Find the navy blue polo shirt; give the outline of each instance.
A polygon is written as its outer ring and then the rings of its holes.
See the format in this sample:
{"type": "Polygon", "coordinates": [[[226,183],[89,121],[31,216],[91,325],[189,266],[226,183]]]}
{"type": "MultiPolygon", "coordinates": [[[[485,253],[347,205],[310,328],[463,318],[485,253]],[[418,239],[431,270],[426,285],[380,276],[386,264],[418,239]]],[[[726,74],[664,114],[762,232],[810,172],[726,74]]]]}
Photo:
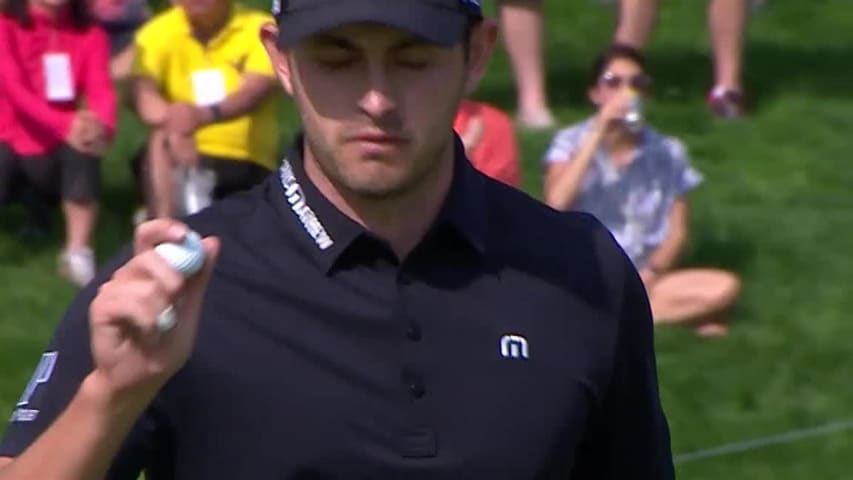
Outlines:
{"type": "MultiPolygon", "coordinates": [[[[151,479],[601,479],[664,480],[674,478],[667,424],[659,401],[650,310],[640,278],[606,229],[588,214],[557,212],[519,191],[483,176],[468,163],[458,139],[453,184],[435,223],[407,258],[399,260],[386,242],[364,230],[329,203],[304,174],[299,138],[280,171],[254,190],[223,200],[188,221],[200,234],[220,236],[223,248],[204,302],[196,346],[187,364],[168,382],[138,422],[113,464],[109,479],[135,480],[141,470],[151,479]]],[[[0,456],[18,456],[61,412],[91,368],[86,309],[101,282],[129,256],[125,251],[70,306],[13,417],[0,448],[0,456]]]]}

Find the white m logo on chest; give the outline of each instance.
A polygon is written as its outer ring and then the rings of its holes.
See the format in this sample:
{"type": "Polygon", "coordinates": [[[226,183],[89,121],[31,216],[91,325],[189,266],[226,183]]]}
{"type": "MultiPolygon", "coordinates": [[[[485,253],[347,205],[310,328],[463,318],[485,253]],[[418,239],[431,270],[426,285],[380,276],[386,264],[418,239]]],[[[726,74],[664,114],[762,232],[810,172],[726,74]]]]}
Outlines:
{"type": "Polygon", "coordinates": [[[501,355],[505,358],[512,358],[516,359],[520,358],[527,359],[529,358],[529,349],[527,340],[523,337],[518,335],[504,335],[500,340],[501,355]]]}

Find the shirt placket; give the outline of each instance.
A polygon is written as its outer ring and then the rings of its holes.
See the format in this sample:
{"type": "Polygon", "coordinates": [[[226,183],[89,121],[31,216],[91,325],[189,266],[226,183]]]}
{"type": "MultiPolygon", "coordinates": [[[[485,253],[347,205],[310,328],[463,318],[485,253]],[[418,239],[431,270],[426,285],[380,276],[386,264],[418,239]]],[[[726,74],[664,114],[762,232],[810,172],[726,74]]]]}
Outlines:
{"type": "Polygon", "coordinates": [[[411,264],[403,263],[399,269],[396,280],[395,320],[400,324],[405,344],[403,362],[400,373],[401,387],[405,392],[407,404],[405,408],[406,413],[399,440],[399,454],[405,458],[429,458],[437,455],[437,447],[436,434],[433,427],[429,425],[426,416],[426,402],[428,402],[428,392],[423,360],[422,327],[412,307],[418,288],[418,280],[411,264]]]}

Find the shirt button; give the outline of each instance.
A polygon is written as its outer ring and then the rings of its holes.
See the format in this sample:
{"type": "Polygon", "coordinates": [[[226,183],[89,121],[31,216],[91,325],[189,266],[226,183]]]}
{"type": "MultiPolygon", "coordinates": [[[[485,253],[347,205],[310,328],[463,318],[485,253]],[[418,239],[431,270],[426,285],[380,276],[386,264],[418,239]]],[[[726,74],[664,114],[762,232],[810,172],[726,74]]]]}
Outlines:
{"type": "Polygon", "coordinates": [[[417,342],[421,340],[421,332],[420,328],[416,325],[411,325],[407,330],[406,335],[409,340],[417,342]]]}
{"type": "Polygon", "coordinates": [[[425,389],[424,385],[414,382],[409,384],[409,391],[411,395],[415,398],[422,398],[425,394],[425,389]]]}
{"type": "Polygon", "coordinates": [[[410,395],[415,398],[422,398],[425,393],[425,388],[423,380],[420,374],[409,368],[405,368],[402,373],[402,379],[410,395]]]}
{"type": "Polygon", "coordinates": [[[404,271],[399,274],[398,279],[399,283],[403,285],[411,285],[413,282],[413,278],[411,274],[407,272],[404,271]]]}

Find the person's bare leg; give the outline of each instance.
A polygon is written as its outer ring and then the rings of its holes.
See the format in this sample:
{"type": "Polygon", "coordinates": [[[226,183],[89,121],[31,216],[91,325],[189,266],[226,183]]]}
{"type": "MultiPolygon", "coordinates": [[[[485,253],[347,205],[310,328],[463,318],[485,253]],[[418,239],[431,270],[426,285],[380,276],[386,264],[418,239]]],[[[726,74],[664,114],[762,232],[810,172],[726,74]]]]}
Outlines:
{"type": "Polygon", "coordinates": [[[499,5],[501,29],[517,87],[518,117],[523,125],[534,128],[546,128],[552,126],[554,121],[548,104],[544,64],[542,0],[502,0],[499,5]]]}
{"type": "Polygon", "coordinates": [[[110,59],[110,66],[111,76],[114,81],[122,81],[129,77],[131,71],[135,53],[135,47],[132,45],[119,52],[110,59]]]}
{"type": "Polygon", "coordinates": [[[689,269],[672,272],[664,275],[653,284],[649,292],[649,297],[656,324],[690,324],[694,326],[697,334],[705,336],[718,336],[727,333],[727,321],[724,315],[737,299],[740,291],[740,281],[735,275],[727,271],[711,269],[689,269]]]}
{"type": "Polygon", "coordinates": [[[65,200],[62,204],[65,219],[66,233],[66,250],[70,251],[90,248],[93,233],[97,218],[98,206],[97,202],[92,201],[80,202],[65,200]]]}
{"type": "Polygon", "coordinates": [[[712,44],[714,60],[715,80],[715,86],[737,91],[742,91],[741,75],[744,32],[747,24],[749,13],[749,6],[747,0],[710,0],[708,10],[708,26],[712,44]]]}
{"type": "Polygon", "coordinates": [[[66,245],[58,259],[59,274],[64,277],[78,287],[82,288],[94,278],[96,271],[96,264],[95,255],[91,243],[97,216],[98,206],[97,201],[83,201],[63,200],[62,205],[65,220],[66,232],[66,245]]]}
{"type": "Polygon", "coordinates": [[[173,216],[174,176],[174,169],[165,142],[166,135],[161,131],[157,130],[152,132],[148,145],[147,155],[143,162],[142,174],[146,187],[145,194],[150,216],[154,218],[164,218],[173,216]]]}
{"type": "Polygon", "coordinates": [[[620,0],[618,7],[618,14],[617,27],[614,36],[614,42],[629,45],[639,49],[643,49],[647,46],[656,18],[659,7],[659,0],[620,0]]]}

